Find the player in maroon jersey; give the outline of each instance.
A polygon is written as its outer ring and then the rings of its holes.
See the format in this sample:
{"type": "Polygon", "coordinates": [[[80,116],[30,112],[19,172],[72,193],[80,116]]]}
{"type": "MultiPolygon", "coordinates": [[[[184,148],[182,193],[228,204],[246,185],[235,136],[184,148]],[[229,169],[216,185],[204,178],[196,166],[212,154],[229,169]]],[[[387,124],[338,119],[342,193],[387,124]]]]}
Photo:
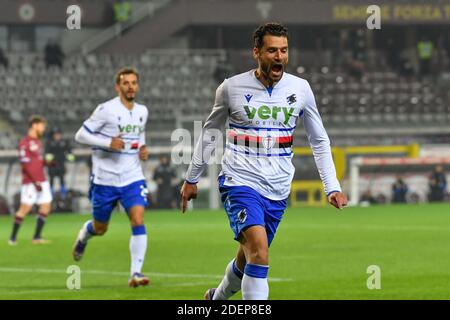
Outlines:
{"type": "Polygon", "coordinates": [[[41,234],[47,217],[50,212],[51,206],[52,196],[50,187],[44,172],[44,161],[42,156],[43,150],[42,145],[40,140],[44,133],[46,128],[46,120],[41,116],[34,115],[30,118],[28,134],[20,140],[19,147],[19,156],[22,169],[22,182],[20,206],[15,216],[12,233],[8,243],[11,245],[16,245],[17,233],[24,218],[31,210],[34,204],[39,205],[39,212],[37,220],[35,233],[32,242],[34,244],[44,244],[49,242],[41,238],[41,234]]]}

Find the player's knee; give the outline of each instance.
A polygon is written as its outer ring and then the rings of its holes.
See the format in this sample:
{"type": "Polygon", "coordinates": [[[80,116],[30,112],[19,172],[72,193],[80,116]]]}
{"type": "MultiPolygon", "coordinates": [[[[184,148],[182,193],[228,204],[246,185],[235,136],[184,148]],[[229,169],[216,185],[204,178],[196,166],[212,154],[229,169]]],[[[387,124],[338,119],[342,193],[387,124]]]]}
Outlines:
{"type": "Polygon", "coordinates": [[[132,227],[139,226],[144,224],[144,208],[140,206],[134,206],[136,207],[132,207],[129,213],[129,217],[130,221],[132,227]]]}
{"type": "Polygon", "coordinates": [[[16,211],[15,218],[24,219],[28,212],[18,211],[17,213],[16,211]]]}
{"type": "Polygon", "coordinates": [[[144,225],[144,218],[142,217],[134,217],[130,219],[131,223],[131,226],[134,227],[135,227],[139,226],[144,225]]]}
{"type": "Polygon", "coordinates": [[[48,209],[41,209],[39,212],[39,214],[46,217],[50,214],[50,210],[48,209]]]}
{"type": "Polygon", "coordinates": [[[96,235],[101,236],[105,234],[107,232],[108,228],[107,226],[95,226],[94,230],[96,235]]]}
{"type": "Polygon", "coordinates": [[[23,218],[31,211],[32,207],[27,205],[21,205],[15,215],[17,217],[23,218]]]}
{"type": "Polygon", "coordinates": [[[269,260],[268,255],[268,248],[254,248],[254,249],[250,251],[250,255],[248,261],[248,263],[266,265],[268,265],[269,260]]]}

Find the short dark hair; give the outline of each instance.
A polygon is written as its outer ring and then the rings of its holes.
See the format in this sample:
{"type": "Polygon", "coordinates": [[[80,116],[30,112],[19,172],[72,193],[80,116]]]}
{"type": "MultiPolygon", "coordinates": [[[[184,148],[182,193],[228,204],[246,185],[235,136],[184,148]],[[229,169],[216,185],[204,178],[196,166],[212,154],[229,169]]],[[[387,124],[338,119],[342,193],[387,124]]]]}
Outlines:
{"type": "Polygon", "coordinates": [[[131,67],[123,67],[116,73],[115,78],[115,83],[118,84],[120,83],[120,78],[121,80],[122,75],[131,74],[137,75],[136,76],[139,81],[139,74],[137,70],[135,68],[131,67]]]}
{"type": "Polygon", "coordinates": [[[42,116],[38,115],[31,115],[28,122],[30,129],[34,124],[41,123],[47,123],[46,119],[42,116]]]}
{"type": "Polygon", "coordinates": [[[270,35],[289,38],[288,37],[288,32],[287,28],[282,25],[282,24],[274,22],[272,22],[261,25],[254,31],[253,36],[254,47],[259,48],[260,48],[264,45],[264,41],[263,40],[265,35],[270,35]]]}

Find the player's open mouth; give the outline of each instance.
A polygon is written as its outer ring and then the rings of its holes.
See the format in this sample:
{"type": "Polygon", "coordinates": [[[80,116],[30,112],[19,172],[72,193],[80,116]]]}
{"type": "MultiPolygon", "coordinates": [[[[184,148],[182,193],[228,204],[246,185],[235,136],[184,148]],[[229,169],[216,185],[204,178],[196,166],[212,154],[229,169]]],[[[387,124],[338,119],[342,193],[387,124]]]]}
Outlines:
{"type": "Polygon", "coordinates": [[[275,64],[271,67],[271,71],[273,75],[277,77],[281,76],[281,75],[283,71],[283,65],[281,64],[275,64]]]}

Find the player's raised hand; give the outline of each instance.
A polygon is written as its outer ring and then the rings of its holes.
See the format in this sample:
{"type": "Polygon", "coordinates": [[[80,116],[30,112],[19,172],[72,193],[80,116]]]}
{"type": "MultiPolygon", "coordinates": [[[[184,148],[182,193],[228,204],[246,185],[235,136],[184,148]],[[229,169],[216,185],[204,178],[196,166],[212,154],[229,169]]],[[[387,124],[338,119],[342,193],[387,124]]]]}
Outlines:
{"type": "Polygon", "coordinates": [[[181,199],[182,213],[185,213],[187,206],[188,201],[192,199],[196,199],[197,197],[197,185],[195,184],[190,184],[186,182],[184,182],[183,186],[182,186],[180,194],[181,194],[181,199]]]}
{"type": "Polygon", "coordinates": [[[332,205],[338,209],[342,209],[346,206],[348,201],[346,196],[344,193],[340,192],[334,192],[328,196],[328,202],[332,205]]]}
{"type": "Polygon", "coordinates": [[[124,148],[125,144],[123,140],[122,140],[120,136],[116,137],[114,137],[111,139],[110,148],[116,151],[120,151],[124,148]]]}
{"type": "Polygon", "coordinates": [[[144,145],[140,147],[139,152],[139,157],[141,161],[146,161],[148,158],[148,153],[146,145],[144,145]]]}

